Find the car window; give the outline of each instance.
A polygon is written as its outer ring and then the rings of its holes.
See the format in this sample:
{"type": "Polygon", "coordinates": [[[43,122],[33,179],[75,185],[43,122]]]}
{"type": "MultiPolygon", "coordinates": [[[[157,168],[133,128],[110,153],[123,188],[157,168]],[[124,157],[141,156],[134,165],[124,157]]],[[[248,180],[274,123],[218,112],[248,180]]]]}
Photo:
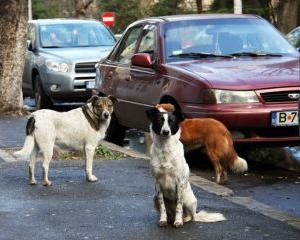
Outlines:
{"type": "Polygon", "coordinates": [[[114,60],[121,63],[125,64],[129,64],[131,60],[131,58],[135,51],[137,41],[140,34],[141,29],[141,25],[140,27],[135,27],[129,30],[128,34],[125,37],[122,41],[118,52],[117,53],[114,60]]]}
{"type": "Polygon", "coordinates": [[[143,30],[142,37],[137,52],[140,53],[146,53],[150,54],[152,59],[154,58],[155,43],[156,33],[156,27],[153,25],[146,25],[143,30]]]}
{"type": "Polygon", "coordinates": [[[77,23],[55,24],[40,25],[40,36],[42,47],[46,48],[65,47],[86,47],[107,46],[111,46],[115,44],[114,36],[100,23],[96,22],[90,23],[77,23]]]}

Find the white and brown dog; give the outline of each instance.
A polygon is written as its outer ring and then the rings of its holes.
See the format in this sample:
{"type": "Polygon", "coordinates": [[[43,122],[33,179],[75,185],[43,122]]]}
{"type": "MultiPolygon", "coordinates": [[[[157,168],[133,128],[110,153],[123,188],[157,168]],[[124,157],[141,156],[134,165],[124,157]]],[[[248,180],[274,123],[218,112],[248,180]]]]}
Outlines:
{"type": "MultiPolygon", "coordinates": [[[[241,173],[247,171],[248,167],[246,160],[238,156],[234,148],[233,141],[230,133],[226,127],[220,122],[214,119],[210,118],[194,118],[192,119],[186,119],[180,123],[181,131],[180,141],[182,142],[185,148],[185,151],[196,149],[202,147],[204,147],[207,154],[211,161],[214,166],[216,178],[216,183],[221,184],[225,184],[228,178],[227,175],[227,170],[230,169],[236,173],[241,173]]],[[[175,110],[175,107],[171,104],[159,104],[155,106],[159,111],[164,112],[171,112],[175,110]]]]}
{"type": "Polygon", "coordinates": [[[43,160],[42,166],[43,174],[43,185],[46,186],[52,185],[48,178],[48,174],[49,164],[52,158],[54,145],[65,150],[79,150],[83,152],[83,158],[85,161],[85,167],[86,177],[88,181],[93,182],[97,181],[97,177],[92,174],[94,153],[99,141],[103,139],[110,122],[112,111],[113,113],[113,101],[117,101],[113,96],[103,97],[93,96],[86,104],[79,108],[74,109],[67,112],[59,112],[51,110],[39,110],[33,113],[28,120],[26,128],[26,137],[23,149],[14,153],[15,156],[26,156],[30,155],[29,170],[29,181],[32,185],[36,184],[36,180],[34,174],[36,158],[39,153],[41,153],[43,160]]]}
{"type": "Polygon", "coordinates": [[[215,222],[225,220],[225,217],[219,213],[208,213],[204,211],[196,212],[197,204],[197,200],[192,191],[189,181],[189,168],[185,159],[183,145],[180,141],[180,122],[183,121],[183,117],[179,111],[169,112],[160,112],[157,108],[153,108],[146,111],[146,113],[151,122],[150,128],[150,132],[153,142],[151,148],[151,157],[150,164],[152,173],[155,179],[156,194],[154,198],[155,207],[160,213],[159,226],[165,226],[168,222],[171,223],[176,227],[182,227],[184,222],[191,221],[189,220],[204,222],[215,222]]]}

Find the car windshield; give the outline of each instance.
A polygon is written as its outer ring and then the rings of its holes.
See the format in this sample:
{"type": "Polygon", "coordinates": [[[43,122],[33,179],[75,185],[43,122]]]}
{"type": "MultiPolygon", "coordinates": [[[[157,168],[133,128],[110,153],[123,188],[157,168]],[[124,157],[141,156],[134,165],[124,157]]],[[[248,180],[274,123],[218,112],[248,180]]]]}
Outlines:
{"type": "Polygon", "coordinates": [[[41,46],[44,48],[53,48],[76,47],[86,47],[107,46],[111,46],[115,44],[115,40],[111,33],[100,23],[75,23],[59,24],[55,24],[41,25],[39,29],[40,31],[40,36],[41,46]]]}
{"type": "Polygon", "coordinates": [[[233,18],[231,19],[209,19],[189,20],[170,22],[165,24],[165,33],[164,38],[165,54],[167,62],[190,59],[208,57],[216,57],[216,55],[232,55],[238,57],[242,57],[249,56],[253,57],[270,56],[277,57],[285,55],[290,55],[299,56],[295,48],[291,46],[283,36],[265,20],[252,18],[233,18]]]}

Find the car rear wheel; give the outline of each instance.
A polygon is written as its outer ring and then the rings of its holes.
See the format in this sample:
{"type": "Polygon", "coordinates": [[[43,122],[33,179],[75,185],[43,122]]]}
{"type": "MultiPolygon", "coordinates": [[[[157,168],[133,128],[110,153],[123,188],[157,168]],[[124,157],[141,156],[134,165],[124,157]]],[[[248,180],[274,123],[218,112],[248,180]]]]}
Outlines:
{"type": "Polygon", "coordinates": [[[118,121],[115,114],[113,113],[111,117],[110,125],[109,126],[107,130],[105,140],[121,146],[123,146],[126,131],[126,127],[125,127],[118,123],[118,121]]]}
{"type": "Polygon", "coordinates": [[[52,108],[53,104],[51,100],[45,93],[41,85],[40,75],[36,75],[35,79],[34,88],[34,95],[36,107],[38,109],[52,108]]]}

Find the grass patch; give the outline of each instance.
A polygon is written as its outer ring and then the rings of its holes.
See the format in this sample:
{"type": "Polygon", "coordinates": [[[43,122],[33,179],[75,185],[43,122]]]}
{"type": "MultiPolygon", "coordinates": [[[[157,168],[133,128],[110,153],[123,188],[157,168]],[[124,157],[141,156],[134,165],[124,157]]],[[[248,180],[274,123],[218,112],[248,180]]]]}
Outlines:
{"type": "Polygon", "coordinates": [[[102,145],[99,145],[96,149],[95,154],[96,156],[107,159],[108,160],[117,160],[121,158],[126,157],[126,155],[116,151],[114,151],[107,147],[102,145]]]}
{"type": "MultiPolygon", "coordinates": [[[[100,145],[96,148],[95,153],[95,158],[98,158],[106,160],[118,160],[122,158],[126,157],[126,155],[122,153],[115,151],[114,151],[107,147],[102,145],[100,145]]],[[[78,160],[82,159],[82,152],[80,151],[69,151],[67,152],[63,151],[59,151],[54,154],[54,159],[59,160],[78,160]]]]}

